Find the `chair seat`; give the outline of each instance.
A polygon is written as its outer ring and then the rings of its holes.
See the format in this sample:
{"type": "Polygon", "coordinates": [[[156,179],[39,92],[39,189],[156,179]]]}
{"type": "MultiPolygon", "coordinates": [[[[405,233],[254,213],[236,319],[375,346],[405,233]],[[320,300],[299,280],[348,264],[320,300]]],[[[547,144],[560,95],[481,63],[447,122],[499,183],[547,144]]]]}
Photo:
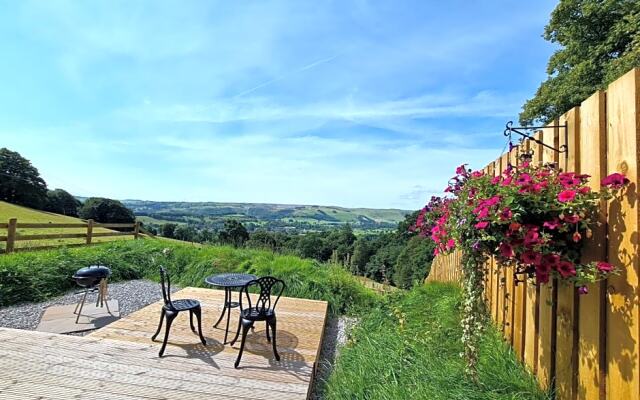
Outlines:
{"type": "MultiPolygon", "coordinates": [[[[177,300],[174,300],[170,303],[173,305],[173,310],[176,311],[184,311],[189,310],[200,307],[200,302],[196,300],[190,299],[181,299],[177,300]]],[[[167,309],[171,309],[169,305],[165,305],[164,308],[167,309]]]]}
{"type": "Polygon", "coordinates": [[[261,309],[251,308],[249,309],[243,309],[241,313],[243,319],[255,321],[262,321],[266,320],[275,316],[275,311],[272,309],[267,309],[263,310],[261,309]]]}

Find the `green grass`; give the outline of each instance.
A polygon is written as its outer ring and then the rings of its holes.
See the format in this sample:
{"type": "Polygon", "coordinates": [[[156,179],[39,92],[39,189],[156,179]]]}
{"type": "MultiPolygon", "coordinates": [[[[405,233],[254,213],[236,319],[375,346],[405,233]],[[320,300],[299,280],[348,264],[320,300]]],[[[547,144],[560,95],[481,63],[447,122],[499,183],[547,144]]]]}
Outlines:
{"type": "Polygon", "coordinates": [[[369,308],[380,298],[375,292],[366,288],[353,276],[341,267],[323,264],[310,260],[288,255],[280,255],[267,251],[243,249],[221,246],[192,245],[182,242],[153,239],[145,239],[134,241],[120,241],[79,248],[62,248],[53,250],[7,254],[0,256],[0,307],[21,302],[40,301],[61,294],[75,286],[70,278],[78,268],[97,263],[111,267],[114,281],[143,278],[158,280],[158,266],[163,265],[169,269],[175,283],[183,287],[188,286],[205,287],[204,278],[215,273],[232,271],[253,273],[260,276],[270,275],[282,278],[287,283],[286,296],[328,300],[331,313],[355,312],[360,308],[369,308]],[[164,248],[172,249],[168,257],[161,255],[164,248]]]}
{"type": "Polygon", "coordinates": [[[350,342],[342,351],[333,374],[328,381],[325,390],[327,399],[365,399],[369,400],[420,399],[472,400],[479,399],[548,399],[546,395],[540,391],[533,377],[523,369],[508,346],[501,340],[494,328],[485,333],[481,349],[479,384],[474,384],[464,376],[464,361],[458,356],[462,352],[460,320],[460,290],[453,285],[430,283],[423,287],[416,288],[408,292],[398,292],[387,296],[386,300],[377,307],[364,314],[361,322],[350,335],[350,342]]]}
{"type": "MultiPolygon", "coordinates": [[[[81,219],[28,208],[0,201],[0,223],[6,223],[12,218],[17,218],[18,223],[83,223],[81,219]]],[[[15,248],[58,245],[80,243],[84,243],[84,239],[52,239],[32,241],[16,241],[15,248]]],[[[45,229],[17,229],[18,235],[49,234],[74,233],[86,233],[87,228],[49,228],[45,229]]],[[[92,239],[95,242],[107,242],[117,240],[131,240],[132,236],[121,236],[117,237],[100,237],[92,239]]],[[[110,232],[113,230],[101,228],[94,228],[93,233],[110,232]]],[[[0,229],[0,236],[6,235],[6,229],[0,229]]],[[[4,249],[4,243],[0,241],[0,248],[4,249]]]]}

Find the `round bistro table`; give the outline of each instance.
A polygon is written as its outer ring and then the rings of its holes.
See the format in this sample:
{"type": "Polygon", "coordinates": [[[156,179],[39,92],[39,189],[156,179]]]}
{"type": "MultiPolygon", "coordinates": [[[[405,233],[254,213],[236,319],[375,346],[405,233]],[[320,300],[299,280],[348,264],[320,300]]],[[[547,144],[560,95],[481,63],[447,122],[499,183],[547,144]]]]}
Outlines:
{"type": "Polygon", "coordinates": [[[225,331],[224,344],[228,344],[227,340],[229,329],[230,316],[231,308],[235,308],[240,307],[242,299],[242,293],[239,293],[238,302],[232,302],[232,293],[234,288],[240,288],[250,281],[257,279],[257,276],[252,274],[238,273],[221,273],[205,278],[205,283],[214,286],[224,288],[225,294],[224,307],[220,316],[214,326],[217,327],[224,317],[226,312],[226,327],[225,331]]]}

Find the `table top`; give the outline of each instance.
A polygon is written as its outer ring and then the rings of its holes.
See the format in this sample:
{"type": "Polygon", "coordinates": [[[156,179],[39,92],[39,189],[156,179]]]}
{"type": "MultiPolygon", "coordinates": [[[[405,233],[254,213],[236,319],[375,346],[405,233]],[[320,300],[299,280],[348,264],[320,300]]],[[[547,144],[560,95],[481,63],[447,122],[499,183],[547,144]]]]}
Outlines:
{"type": "Polygon", "coordinates": [[[247,283],[252,280],[257,279],[257,275],[242,273],[223,273],[214,275],[205,278],[205,282],[208,284],[221,287],[239,287],[243,286],[247,283]]]}

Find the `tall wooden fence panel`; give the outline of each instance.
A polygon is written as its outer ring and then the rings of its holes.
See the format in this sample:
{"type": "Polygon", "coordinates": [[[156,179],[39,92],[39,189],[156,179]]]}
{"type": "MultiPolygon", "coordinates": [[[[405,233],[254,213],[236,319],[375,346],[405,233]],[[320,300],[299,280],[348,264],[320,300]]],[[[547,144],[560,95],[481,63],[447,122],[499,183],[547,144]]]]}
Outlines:
{"type": "MultiPolygon", "coordinates": [[[[582,261],[607,260],[621,269],[621,273],[606,281],[588,286],[588,295],[579,296],[574,288],[555,281],[543,286],[531,281],[514,284],[512,269],[503,267],[490,259],[486,265],[485,296],[488,311],[508,342],[512,345],[515,353],[536,376],[543,387],[552,389],[560,400],[592,399],[597,400],[640,399],[640,262],[638,256],[640,241],[638,230],[640,219],[638,204],[638,180],[640,176],[640,69],[634,69],[611,84],[606,90],[594,94],[550,125],[567,124],[568,129],[546,128],[535,134],[537,138],[555,147],[565,145],[569,148],[566,156],[545,148],[534,142],[526,142],[488,165],[484,172],[492,175],[504,170],[508,163],[517,164],[519,151],[533,150],[533,163],[555,163],[560,169],[591,175],[591,188],[598,191],[602,177],[615,172],[622,172],[633,182],[621,198],[602,204],[598,226],[594,227],[592,237],[586,240],[582,261]]],[[[440,255],[434,260],[428,280],[460,282],[460,251],[447,255],[440,255]]]]}

